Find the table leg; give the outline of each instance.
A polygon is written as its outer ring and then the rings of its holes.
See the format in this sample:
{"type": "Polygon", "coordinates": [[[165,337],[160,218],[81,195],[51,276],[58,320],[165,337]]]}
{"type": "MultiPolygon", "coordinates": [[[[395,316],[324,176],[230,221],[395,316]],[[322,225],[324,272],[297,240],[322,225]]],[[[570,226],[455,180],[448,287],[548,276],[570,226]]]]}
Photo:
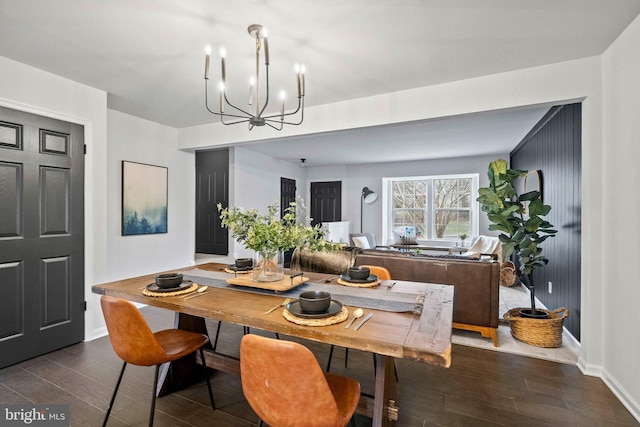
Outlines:
{"type": "MultiPolygon", "coordinates": [[[[202,380],[202,367],[196,362],[196,353],[172,362],[164,364],[160,370],[156,392],[156,396],[163,396],[179,390],[202,380]]],[[[174,322],[175,328],[197,332],[208,336],[205,320],[204,318],[176,312],[174,322]]],[[[212,349],[211,342],[204,347],[206,349],[212,349]]]]}
{"type": "Polygon", "coordinates": [[[394,370],[395,366],[393,357],[388,356],[376,355],[376,368],[375,391],[373,421],[372,426],[376,427],[389,426],[395,426],[397,418],[397,412],[398,408],[395,406],[396,398],[395,375],[394,370]]]}

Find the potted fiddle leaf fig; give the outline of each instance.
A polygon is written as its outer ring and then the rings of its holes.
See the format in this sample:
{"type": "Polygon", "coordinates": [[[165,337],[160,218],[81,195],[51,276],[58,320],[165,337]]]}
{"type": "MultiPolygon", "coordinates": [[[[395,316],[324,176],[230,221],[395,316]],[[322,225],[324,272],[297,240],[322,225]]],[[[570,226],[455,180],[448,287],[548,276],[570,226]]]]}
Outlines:
{"type": "Polygon", "coordinates": [[[499,238],[502,243],[503,259],[507,259],[515,253],[522,274],[530,291],[531,305],[530,309],[520,310],[520,316],[534,318],[545,318],[549,316],[548,312],[536,309],[535,302],[535,292],[533,280],[533,270],[547,264],[548,260],[542,253],[543,249],[540,245],[550,237],[554,237],[557,232],[550,223],[543,218],[550,212],[551,207],[543,203],[541,199],[541,192],[537,190],[519,194],[513,182],[527,175],[527,171],[508,169],[506,160],[500,159],[490,163],[488,170],[489,187],[480,188],[477,201],[481,203],[482,210],[486,212],[491,223],[489,230],[501,231],[499,238]]]}

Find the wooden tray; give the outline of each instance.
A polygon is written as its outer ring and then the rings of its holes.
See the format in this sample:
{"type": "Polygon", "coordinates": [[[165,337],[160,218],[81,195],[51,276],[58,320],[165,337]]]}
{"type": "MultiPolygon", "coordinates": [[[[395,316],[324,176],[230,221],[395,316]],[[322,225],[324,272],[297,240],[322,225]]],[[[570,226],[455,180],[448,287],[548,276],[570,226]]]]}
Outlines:
{"type": "Polygon", "coordinates": [[[273,290],[277,292],[281,292],[289,290],[298,286],[303,283],[307,282],[310,278],[302,276],[293,277],[293,281],[289,275],[285,275],[284,278],[278,281],[268,282],[262,282],[254,281],[252,275],[247,275],[245,276],[240,276],[227,279],[226,282],[229,284],[264,289],[273,290]]]}

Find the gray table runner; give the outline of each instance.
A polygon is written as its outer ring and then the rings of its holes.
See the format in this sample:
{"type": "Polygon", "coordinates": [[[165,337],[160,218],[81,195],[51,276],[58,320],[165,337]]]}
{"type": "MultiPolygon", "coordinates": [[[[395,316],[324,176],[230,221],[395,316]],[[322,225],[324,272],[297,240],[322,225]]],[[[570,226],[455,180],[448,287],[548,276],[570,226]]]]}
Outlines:
{"type": "MultiPolygon", "coordinates": [[[[422,312],[426,288],[417,293],[401,292],[401,286],[395,286],[390,290],[385,286],[379,286],[371,288],[361,288],[330,284],[311,282],[306,282],[288,291],[277,293],[277,296],[297,298],[301,292],[318,290],[330,292],[333,299],[338,301],[345,305],[394,312],[410,312],[418,314],[422,312]]],[[[225,273],[203,270],[197,268],[184,273],[184,279],[208,286],[266,295],[276,295],[275,291],[229,284],[225,281],[230,276],[225,273]]]]}

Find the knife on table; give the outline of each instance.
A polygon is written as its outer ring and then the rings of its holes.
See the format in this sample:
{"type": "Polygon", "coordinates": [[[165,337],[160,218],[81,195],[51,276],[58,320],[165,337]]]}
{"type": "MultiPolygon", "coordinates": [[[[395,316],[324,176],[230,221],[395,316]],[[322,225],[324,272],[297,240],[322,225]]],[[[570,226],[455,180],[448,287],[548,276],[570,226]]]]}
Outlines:
{"type": "Polygon", "coordinates": [[[366,322],[372,317],[374,313],[372,312],[371,312],[365,316],[355,327],[354,330],[357,330],[366,322]]]}

